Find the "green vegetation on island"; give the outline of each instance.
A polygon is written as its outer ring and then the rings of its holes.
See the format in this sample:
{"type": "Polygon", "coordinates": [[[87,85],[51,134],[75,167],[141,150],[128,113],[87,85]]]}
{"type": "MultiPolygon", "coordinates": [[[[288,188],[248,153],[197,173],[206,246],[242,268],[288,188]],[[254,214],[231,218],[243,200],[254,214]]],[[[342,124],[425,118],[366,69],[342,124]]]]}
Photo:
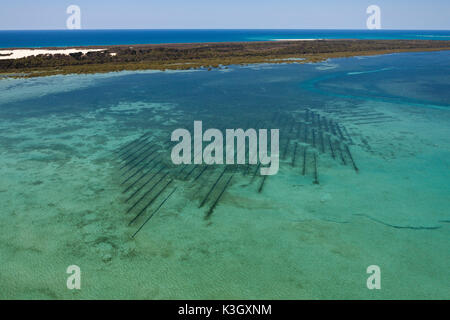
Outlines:
{"type": "Polygon", "coordinates": [[[260,63],[301,63],[322,61],[331,58],[381,54],[402,52],[450,50],[450,41],[422,40],[316,40],[314,41],[283,41],[183,44],[145,45],[132,45],[80,47],[79,49],[106,49],[102,51],[95,51],[84,54],[80,52],[67,55],[61,54],[31,56],[18,59],[6,59],[0,60],[0,77],[31,77],[61,74],[86,73],[96,73],[129,70],[145,70],[149,69],[160,70],[182,70],[205,67],[209,69],[232,65],[260,63]]]}

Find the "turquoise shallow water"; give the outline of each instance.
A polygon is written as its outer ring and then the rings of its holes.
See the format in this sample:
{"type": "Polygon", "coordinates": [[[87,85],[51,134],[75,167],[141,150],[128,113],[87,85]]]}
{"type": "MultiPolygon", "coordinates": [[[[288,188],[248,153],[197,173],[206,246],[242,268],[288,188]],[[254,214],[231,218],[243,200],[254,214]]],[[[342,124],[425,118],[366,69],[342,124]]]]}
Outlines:
{"type": "Polygon", "coordinates": [[[0,297],[5,299],[38,298],[50,299],[109,298],[163,299],[170,298],[215,299],[221,298],[276,299],[298,299],[449,298],[450,142],[450,55],[447,51],[336,59],[316,64],[298,64],[233,66],[212,71],[156,72],[128,72],[92,75],[75,75],[28,79],[8,79],[0,81],[0,202],[2,206],[0,217],[0,297]],[[193,120],[202,120],[205,128],[280,128],[280,172],[276,175],[265,178],[256,173],[255,166],[229,166],[222,176],[223,166],[173,166],[170,161],[169,136],[174,128],[192,128],[193,120]],[[82,269],[81,291],[68,290],[66,268],[74,263],[82,269]],[[382,290],[367,290],[368,265],[381,266],[382,290]],[[151,219],[133,239],[136,230],[153,214],[151,219]]]}

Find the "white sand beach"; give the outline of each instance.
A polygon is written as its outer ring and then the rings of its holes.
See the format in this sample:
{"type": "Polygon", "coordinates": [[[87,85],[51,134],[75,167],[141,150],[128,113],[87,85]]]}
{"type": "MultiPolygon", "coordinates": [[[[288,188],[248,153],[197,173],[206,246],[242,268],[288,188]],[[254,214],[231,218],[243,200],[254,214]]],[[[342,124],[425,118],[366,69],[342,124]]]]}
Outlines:
{"type": "Polygon", "coordinates": [[[80,52],[84,54],[91,52],[105,51],[107,49],[85,49],[70,48],[66,49],[22,49],[4,50],[0,50],[0,60],[11,59],[18,59],[27,57],[32,56],[43,55],[41,54],[48,55],[52,55],[59,54],[68,55],[74,53],[80,52]]]}

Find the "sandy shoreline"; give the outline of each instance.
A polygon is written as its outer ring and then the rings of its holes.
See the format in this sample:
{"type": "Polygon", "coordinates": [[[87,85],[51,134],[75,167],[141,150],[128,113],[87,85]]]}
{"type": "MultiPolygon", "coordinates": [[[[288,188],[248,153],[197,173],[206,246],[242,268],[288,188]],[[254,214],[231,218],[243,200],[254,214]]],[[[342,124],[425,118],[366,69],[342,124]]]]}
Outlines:
{"type": "Polygon", "coordinates": [[[41,54],[47,55],[51,55],[60,54],[67,55],[80,52],[83,54],[90,52],[104,51],[108,49],[85,49],[67,48],[65,49],[20,49],[4,50],[0,50],[0,60],[13,59],[18,59],[32,56],[43,55],[41,54]]]}

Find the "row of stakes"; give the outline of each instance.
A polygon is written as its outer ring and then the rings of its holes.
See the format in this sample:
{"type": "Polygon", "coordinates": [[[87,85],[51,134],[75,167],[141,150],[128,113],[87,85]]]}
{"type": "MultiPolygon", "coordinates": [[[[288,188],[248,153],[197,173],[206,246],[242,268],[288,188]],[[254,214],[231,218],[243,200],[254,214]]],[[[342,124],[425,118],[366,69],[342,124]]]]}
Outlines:
{"type": "MultiPolygon", "coordinates": [[[[155,143],[151,138],[151,133],[149,132],[116,150],[117,156],[122,163],[120,167],[124,195],[126,195],[125,203],[129,203],[128,214],[134,212],[135,216],[130,220],[129,225],[134,224],[165,192],[167,195],[143,222],[132,236],[134,238],[144,226],[164,205],[173,195],[178,188],[172,183],[176,180],[189,181],[193,184],[200,180],[211,166],[187,165],[181,165],[180,170],[174,170],[172,166],[164,161],[164,155],[167,155],[167,147],[171,141],[161,144],[155,143]],[[154,192],[157,192],[149,198],[154,192]]],[[[318,173],[318,151],[324,153],[328,149],[335,160],[338,155],[344,165],[348,157],[354,169],[358,170],[348,145],[352,140],[345,128],[340,126],[335,122],[320,115],[310,110],[306,110],[301,121],[288,117],[284,117],[278,112],[271,121],[284,123],[283,131],[287,130],[288,134],[281,158],[285,159],[291,145],[293,145],[291,164],[294,168],[300,155],[303,164],[302,175],[306,175],[309,158],[311,158],[314,179],[313,183],[319,184],[318,173]],[[341,149],[340,138],[346,141],[341,149]]],[[[226,166],[218,174],[216,178],[200,202],[199,208],[203,207],[211,198],[212,202],[204,217],[209,218],[230,185],[238,170],[241,169],[243,176],[250,175],[250,184],[259,176],[260,162],[251,173],[250,164],[226,166]],[[215,192],[217,196],[212,199],[215,192]]],[[[261,193],[269,176],[262,176],[257,191],[261,193]]],[[[260,127],[265,121],[259,121],[254,128],[260,127]]],[[[211,177],[216,170],[211,170],[211,177]]]]}
{"type": "MultiPolygon", "coordinates": [[[[188,165],[182,165],[178,170],[173,168],[164,161],[164,155],[167,154],[165,148],[170,142],[165,142],[162,146],[154,142],[150,137],[150,133],[146,133],[137,139],[123,146],[117,150],[117,156],[122,163],[120,169],[122,180],[120,184],[124,187],[123,194],[128,196],[124,201],[131,206],[126,210],[127,215],[134,212],[134,216],[129,223],[130,226],[146,213],[148,208],[150,208],[165,192],[167,195],[155,209],[150,214],[138,228],[132,236],[133,239],[148,222],[164,205],[173,195],[178,188],[173,186],[175,180],[192,180],[192,184],[201,179],[210,166],[195,166],[188,171],[188,165]],[[166,191],[172,187],[172,191],[166,191]],[[197,168],[201,169],[196,171],[197,168]]],[[[225,166],[201,202],[199,208],[203,207],[214,195],[214,190],[219,189],[218,194],[214,199],[206,213],[205,218],[209,218],[232,181],[236,168],[225,166]],[[219,182],[228,172],[229,174],[224,184],[220,189],[219,182]]]]}

